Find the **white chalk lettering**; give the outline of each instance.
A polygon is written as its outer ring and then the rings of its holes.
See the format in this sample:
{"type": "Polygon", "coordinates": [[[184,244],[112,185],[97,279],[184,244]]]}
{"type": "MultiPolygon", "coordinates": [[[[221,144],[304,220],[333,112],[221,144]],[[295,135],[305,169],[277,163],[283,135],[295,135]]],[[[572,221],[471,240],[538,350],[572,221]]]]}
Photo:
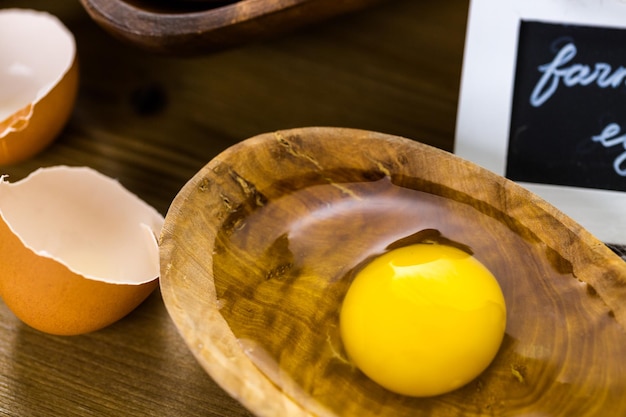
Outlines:
{"type": "MultiPolygon", "coordinates": [[[[621,145],[626,150],[626,134],[620,135],[621,131],[621,127],[616,123],[609,123],[602,131],[599,135],[592,136],[592,140],[601,144],[606,148],[621,145]]],[[[626,151],[621,154],[614,160],[613,167],[616,173],[621,176],[626,176],[626,151]]]]}
{"type": "Polygon", "coordinates": [[[574,59],[577,53],[577,47],[572,43],[567,43],[558,52],[550,63],[541,65],[537,68],[542,75],[532,91],[530,98],[531,105],[538,108],[554,95],[560,86],[562,85],[568,88],[578,85],[583,86],[588,86],[594,83],[600,88],[616,88],[626,82],[626,68],[620,66],[614,70],[610,64],[603,62],[596,62],[593,66],[577,63],[567,66],[564,66],[574,59]]]}

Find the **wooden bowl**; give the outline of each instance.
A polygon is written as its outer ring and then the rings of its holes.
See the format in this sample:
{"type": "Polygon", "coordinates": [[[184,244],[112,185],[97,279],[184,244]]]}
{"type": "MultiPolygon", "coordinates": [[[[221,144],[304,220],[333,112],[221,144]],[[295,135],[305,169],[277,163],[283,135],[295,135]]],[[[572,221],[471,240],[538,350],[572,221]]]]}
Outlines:
{"type": "Polygon", "coordinates": [[[473,416],[496,415],[571,416],[626,415],[626,263],[572,220],[520,186],[449,153],[406,139],[367,131],[333,128],[304,128],[264,134],[239,143],[213,159],[186,184],[170,207],[161,238],[162,292],[167,309],[195,357],[218,384],[257,416],[473,416]],[[465,244],[498,278],[507,302],[508,315],[505,339],[493,363],[477,379],[452,393],[430,398],[410,398],[391,393],[367,379],[346,360],[338,331],[338,310],[351,279],[351,271],[366,258],[390,245],[440,238],[465,244]]]}
{"type": "Polygon", "coordinates": [[[91,17],[101,26],[109,32],[119,38],[149,50],[176,55],[205,53],[286,32],[298,27],[362,8],[381,0],[206,0],[199,1],[169,0],[80,0],[83,6],[91,17]]]}

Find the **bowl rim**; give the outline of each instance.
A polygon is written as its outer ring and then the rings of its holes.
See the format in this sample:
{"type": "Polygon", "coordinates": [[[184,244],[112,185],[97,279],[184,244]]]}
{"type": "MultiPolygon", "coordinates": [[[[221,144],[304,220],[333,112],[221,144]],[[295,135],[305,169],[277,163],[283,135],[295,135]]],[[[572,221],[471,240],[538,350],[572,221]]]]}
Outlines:
{"type": "Polygon", "coordinates": [[[240,0],[203,9],[179,12],[151,10],[129,3],[125,0],[79,0],[83,7],[91,18],[111,34],[121,39],[153,51],[178,55],[190,55],[211,52],[264,37],[286,32],[294,28],[382,2],[382,0],[281,0],[268,2],[267,0],[240,0]]]}

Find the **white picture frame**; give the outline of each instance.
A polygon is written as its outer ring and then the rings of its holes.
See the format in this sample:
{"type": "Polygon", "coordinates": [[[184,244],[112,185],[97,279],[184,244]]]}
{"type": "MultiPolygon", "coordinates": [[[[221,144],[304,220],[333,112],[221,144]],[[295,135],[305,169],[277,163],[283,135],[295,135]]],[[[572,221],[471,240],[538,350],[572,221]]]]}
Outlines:
{"type": "MultiPolygon", "coordinates": [[[[454,153],[463,158],[470,160],[500,175],[505,173],[517,57],[518,34],[521,20],[532,20],[545,22],[626,29],[626,0],[472,0],[470,4],[456,126],[454,153]]],[[[626,192],[520,182],[520,184],[549,202],[576,221],[605,243],[626,245],[626,192]]]]}

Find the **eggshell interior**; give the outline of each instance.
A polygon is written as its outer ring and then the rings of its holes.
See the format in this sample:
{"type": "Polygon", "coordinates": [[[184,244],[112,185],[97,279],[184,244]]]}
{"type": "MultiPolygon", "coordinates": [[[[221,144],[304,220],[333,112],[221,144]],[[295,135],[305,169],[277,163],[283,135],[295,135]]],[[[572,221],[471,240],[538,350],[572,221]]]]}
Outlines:
{"type": "Polygon", "coordinates": [[[159,263],[157,237],[163,224],[163,216],[150,206],[120,185],[117,181],[88,168],[59,166],[39,169],[21,181],[9,183],[4,176],[0,182],[0,215],[13,232],[25,246],[40,256],[51,258],[68,267],[71,271],[90,279],[117,284],[139,284],[151,281],[159,276],[159,263]]]}
{"type": "Polygon", "coordinates": [[[30,118],[33,106],[51,90],[71,67],[75,59],[76,49],[74,37],[68,29],[54,16],[44,12],[22,9],[5,9],[0,12],[0,137],[24,127],[25,123],[20,122],[30,118]]]}

